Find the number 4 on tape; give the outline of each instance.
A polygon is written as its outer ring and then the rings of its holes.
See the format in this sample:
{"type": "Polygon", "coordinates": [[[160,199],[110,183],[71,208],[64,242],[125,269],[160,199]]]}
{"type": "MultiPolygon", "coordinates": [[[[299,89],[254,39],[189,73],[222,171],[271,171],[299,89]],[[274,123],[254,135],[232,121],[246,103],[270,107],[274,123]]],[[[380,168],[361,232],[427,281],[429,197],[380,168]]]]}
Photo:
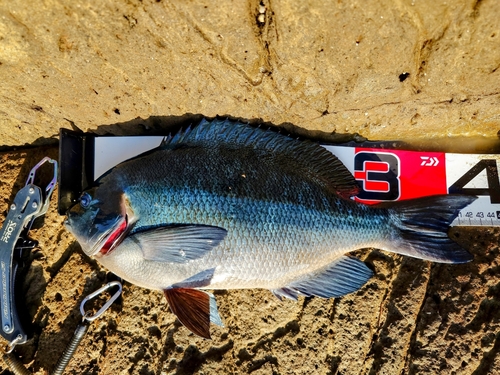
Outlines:
{"type": "Polygon", "coordinates": [[[454,194],[485,195],[489,196],[491,204],[496,204],[500,203],[500,184],[496,159],[482,159],[471,168],[454,183],[449,188],[449,193],[454,194]],[[487,183],[487,188],[465,187],[472,181],[485,170],[486,171],[487,183]]]}

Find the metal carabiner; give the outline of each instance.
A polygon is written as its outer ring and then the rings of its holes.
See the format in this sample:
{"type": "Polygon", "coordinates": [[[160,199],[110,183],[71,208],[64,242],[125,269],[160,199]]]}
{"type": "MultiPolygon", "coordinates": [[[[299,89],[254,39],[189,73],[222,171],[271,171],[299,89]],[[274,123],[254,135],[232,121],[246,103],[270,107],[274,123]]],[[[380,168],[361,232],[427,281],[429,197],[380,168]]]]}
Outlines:
{"type": "Polygon", "coordinates": [[[18,335],[13,341],[9,343],[5,351],[6,354],[8,354],[12,353],[17,344],[24,340],[22,335],[18,335]]]}
{"type": "Polygon", "coordinates": [[[122,291],[122,285],[119,281],[110,282],[94,292],[84,298],[80,306],[80,311],[84,321],[92,322],[101,316],[112,304],[120,295],[122,291]],[[86,302],[96,297],[100,294],[114,286],[118,286],[118,290],[101,308],[97,313],[90,317],[85,311],[84,307],[86,302]]]}
{"type": "Polygon", "coordinates": [[[33,184],[35,179],[36,172],[46,161],[54,165],[54,172],[52,180],[48,184],[45,189],[45,200],[42,208],[40,211],[38,216],[45,214],[48,208],[50,198],[54,190],[57,183],[57,179],[58,165],[57,161],[46,156],[38,163],[32,168],[26,181],[26,185],[33,184]]]}

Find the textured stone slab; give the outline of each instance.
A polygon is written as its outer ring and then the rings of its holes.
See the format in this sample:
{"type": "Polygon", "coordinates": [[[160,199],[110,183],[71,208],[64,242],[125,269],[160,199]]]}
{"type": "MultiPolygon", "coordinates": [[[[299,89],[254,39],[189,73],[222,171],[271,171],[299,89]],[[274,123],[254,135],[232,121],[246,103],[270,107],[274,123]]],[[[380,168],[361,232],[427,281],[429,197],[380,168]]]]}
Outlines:
{"type": "Polygon", "coordinates": [[[429,0],[399,1],[371,4],[361,0],[300,2],[288,1],[250,1],[240,4],[229,1],[187,3],[183,1],[43,1],[34,6],[17,0],[0,4],[0,145],[20,145],[46,142],[57,135],[59,127],[70,127],[71,122],[83,130],[153,116],[179,116],[189,113],[211,116],[226,115],[248,119],[261,119],[275,124],[292,123],[301,127],[329,132],[358,133],[372,139],[406,139],[455,135],[476,135],[495,136],[499,128],[500,67],[500,12],[494,0],[438,3],[429,0]]]}

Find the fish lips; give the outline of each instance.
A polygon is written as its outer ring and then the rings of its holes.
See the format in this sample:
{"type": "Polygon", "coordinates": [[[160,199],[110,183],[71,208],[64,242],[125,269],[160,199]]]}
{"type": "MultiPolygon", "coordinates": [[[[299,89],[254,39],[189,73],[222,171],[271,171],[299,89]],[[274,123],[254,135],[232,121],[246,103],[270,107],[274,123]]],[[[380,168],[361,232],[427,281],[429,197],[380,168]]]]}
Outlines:
{"type": "Polygon", "coordinates": [[[129,226],[128,216],[114,215],[111,217],[104,218],[96,216],[88,231],[79,231],[78,227],[82,228],[82,225],[80,224],[73,218],[70,212],[64,226],[76,237],[81,246],[83,251],[89,256],[94,256],[99,253],[106,254],[108,253],[119,245],[130,229],[129,226]]]}

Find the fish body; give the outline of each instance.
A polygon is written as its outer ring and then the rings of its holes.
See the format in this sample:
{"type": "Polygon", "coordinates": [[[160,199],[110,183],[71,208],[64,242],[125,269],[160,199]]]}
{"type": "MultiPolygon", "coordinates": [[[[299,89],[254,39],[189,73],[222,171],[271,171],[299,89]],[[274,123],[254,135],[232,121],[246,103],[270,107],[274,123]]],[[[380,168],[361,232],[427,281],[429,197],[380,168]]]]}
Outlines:
{"type": "Polygon", "coordinates": [[[433,197],[387,205],[369,206],[357,203],[348,198],[358,193],[358,185],[352,176],[336,158],[317,144],[293,139],[277,133],[226,120],[202,121],[198,126],[168,138],[159,148],[120,164],[98,180],[96,186],[83,194],[80,202],[68,214],[67,227],[76,236],[84,251],[120,277],[142,287],[163,290],[173,311],[186,326],[203,337],[209,337],[208,326],[210,322],[220,323],[213,297],[199,289],[266,288],[277,296],[295,299],[300,296],[338,297],[359,289],[373,273],[362,261],[344,255],[356,249],[374,247],[424,259],[450,263],[461,263],[471,260],[471,256],[448,238],[446,231],[459,210],[473,201],[475,197],[453,196],[433,197]]]}
{"type": "Polygon", "coordinates": [[[391,228],[387,213],[341,198],[321,185],[305,182],[295,175],[285,174],[275,168],[264,165],[256,158],[249,159],[242,167],[241,160],[231,153],[217,156],[206,150],[199,150],[185,158],[179,158],[175,153],[165,148],[117,168],[106,179],[106,183],[123,185],[124,198],[133,211],[136,224],[129,234],[134,235],[162,223],[201,224],[227,229],[227,234],[220,244],[200,258],[184,263],[165,263],[160,260],[144,260],[142,247],[129,236],[120,245],[119,251],[112,251],[105,255],[97,254],[99,261],[112,271],[123,274],[137,285],[162,290],[207,269],[215,269],[208,288],[213,289],[250,288],[275,289],[325,266],[347,252],[364,247],[381,245],[390,235],[391,228]],[[144,176],[147,171],[162,171],[162,172],[144,176]],[[221,163],[227,168],[218,172],[221,163]],[[207,164],[206,160],[217,160],[207,164]],[[141,165],[148,166],[146,171],[141,165]]]}

